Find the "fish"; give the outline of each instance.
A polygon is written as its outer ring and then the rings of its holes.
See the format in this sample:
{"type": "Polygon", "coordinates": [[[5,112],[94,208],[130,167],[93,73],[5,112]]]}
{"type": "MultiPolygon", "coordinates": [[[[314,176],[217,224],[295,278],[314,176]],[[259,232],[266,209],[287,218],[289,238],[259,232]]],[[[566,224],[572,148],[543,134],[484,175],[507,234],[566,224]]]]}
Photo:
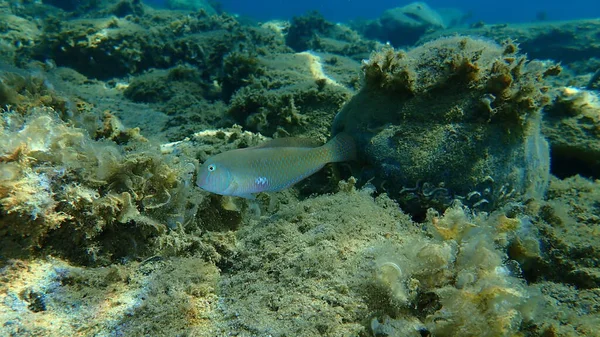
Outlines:
{"type": "Polygon", "coordinates": [[[206,191],[225,196],[235,196],[250,199],[255,199],[255,194],[262,192],[277,192],[288,188],[318,171],[327,163],[356,160],[356,147],[353,137],[346,133],[339,133],[327,143],[321,146],[315,146],[313,141],[306,139],[289,137],[275,139],[263,144],[253,147],[228,151],[218,154],[207,159],[199,168],[197,178],[197,185],[206,191]]]}

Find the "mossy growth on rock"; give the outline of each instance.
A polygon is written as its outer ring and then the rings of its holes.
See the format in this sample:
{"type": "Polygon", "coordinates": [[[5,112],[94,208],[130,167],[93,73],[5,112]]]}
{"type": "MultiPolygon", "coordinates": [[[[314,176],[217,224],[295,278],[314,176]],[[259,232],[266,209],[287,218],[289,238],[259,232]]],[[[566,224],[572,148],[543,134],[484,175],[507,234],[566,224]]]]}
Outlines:
{"type": "Polygon", "coordinates": [[[334,28],[334,24],[327,21],[325,19],[318,11],[313,11],[303,16],[294,17],[288,30],[286,37],[286,44],[296,51],[300,52],[309,49],[313,43],[316,34],[327,34],[334,28]]]}
{"type": "Polygon", "coordinates": [[[362,90],[351,99],[336,117],[333,128],[334,132],[348,131],[356,136],[362,158],[373,166],[372,175],[366,179],[377,177],[374,181],[401,201],[413,214],[422,212],[429,206],[444,208],[452,199],[459,198],[472,206],[489,209],[517,196],[541,196],[547,184],[549,160],[548,146],[540,133],[541,109],[551,101],[543,78],[556,72],[557,66],[537,61],[528,61],[524,55],[519,55],[517,46],[509,40],[502,46],[486,40],[458,36],[435,40],[409,51],[397,51],[389,47],[373,54],[363,65],[365,84],[362,90]]]}
{"type": "Polygon", "coordinates": [[[200,201],[189,203],[191,179],[195,167],[193,163],[171,156],[163,156],[158,148],[151,145],[134,129],[119,129],[121,124],[112,116],[106,117],[105,133],[99,141],[92,140],[85,130],[73,127],[61,121],[51,108],[32,109],[26,117],[12,111],[4,112],[0,124],[0,222],[0,243],[4,248],[3,255],[11,257],[34,252],[49,253],[64,257],[78,264],[106,264],[118,259],[143,257],[153,253],[160,244],[156,237],[172,228],[178,228],[194,219],[200,201]],[[116,140],[128,139],[127,148],[117,146],[116,140]]]}
{"type": "Polygon", "coordinates": [[[550,97],[546,94],[547,88],[543,87],[542,77],[552,73],[549,69],[556,67],[539,62],[528,62],[526,56],[517,54],[518,48],[511,40],[501,46],[489,41],[467,37],[454,37],[435,40],[409,51],[398,51],[388,47],[373,55],[363,66],[366,87],[364,91],[374,91],[405,99],[427,100],[430,104],[450,105],[463,110],[447,113],[440,117],[439,109],[402,109],[405,116],[425,122],[433,120],[441,120],[447,122],[470,122],[510,123],[509,127],[531,121],[540,114],[540,108],[550,103],[550,97]]]}
{"type": "Polygon", "coordinates": [[[16,69],[4,68],[0,75],[0,107],[5,107],[9,106],[14,110],[22,114],[26,113],[28,109],[41,105],[53,108],[57,112],[63,115],[67,114],[69,102],[63,97],[56,93],[53,87],[41,73],[18,71],[16,69]]]}

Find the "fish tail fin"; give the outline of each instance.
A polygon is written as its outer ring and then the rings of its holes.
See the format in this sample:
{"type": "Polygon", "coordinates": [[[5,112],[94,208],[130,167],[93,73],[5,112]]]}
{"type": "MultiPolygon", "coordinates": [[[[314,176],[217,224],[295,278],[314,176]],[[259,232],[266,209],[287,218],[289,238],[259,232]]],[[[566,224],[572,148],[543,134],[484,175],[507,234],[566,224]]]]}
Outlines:
{"type": "Polygon", "coordinates": [[[327,149],[330,156],[329,162],[339,162],[355,160],[356,158],[356,147],[355,142],[351,135],[347,133],[343,132],[338,134],[332,139],[324,145],[327,149]]]}

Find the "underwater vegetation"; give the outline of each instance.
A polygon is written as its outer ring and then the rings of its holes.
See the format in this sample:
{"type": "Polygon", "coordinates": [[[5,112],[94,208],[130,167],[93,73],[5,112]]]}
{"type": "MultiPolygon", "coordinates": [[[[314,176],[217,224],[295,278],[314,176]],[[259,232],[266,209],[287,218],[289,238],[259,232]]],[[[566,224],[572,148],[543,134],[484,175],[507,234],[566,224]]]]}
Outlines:
{"type": "Polygon", "coordinates": [[[457,27],[437,31],[425,34],[419,40],[418,44],[442,37],[449,37],[458,34],[483,37],[499,42],[504,41],[507,37],[517,41],[522,53],[526,53],[530,59],[547,60],[553,60],[560,61],[561,65],[566,66],[572,71],[578,74],[584,74],[595,73],[598,69],[598,54],[600,47],[596,44],[598,31],[600,24],[597,19],[585,20],[523,23],[519,24],[476,24],[469,28],[457,27]]]}
{"type": "Polygon", "coordinates": [[[301,16],[294,17],[286,28],[285,41],[288,46],[297,52],[311,51],[320,52],[328,52],[333,54],[346,56],[358,61],[364,58],[368,57],[369,53],[380,45],[377,41],[364,39],[360,34],[344,25],[334,24],[327,21],[319,12],[313,11],[301,16]]]}
{"type": "MultiPolygon", "coordinates": [[[[4,247],[16,246],[29,251],[49,244],[72,258],[95,259],[94,254],[81,254],[94,248],[98,236],[105,236],[97,249],[107,250],[106,257],[119,258],[130,254],[119,240],[130,241],[132,233],[118,228],[117,224],[125,226],[133,222],[143,226],[136,227],[137,240],[150,237],[166,228],[186,221],[186,200],[194,165],[188,162],[169,162],[159,157],[158,149],[132,150],[127,153],[106,141],[93,141],[84,130],[72,127],[62,122],[51,108],[35,108],[25,116],[13,111],[3,112],[2,133],[5,140],[2,144],[0,197],[3,213],[0,228],[4,247]],[[62,240],[68,240],[72,245],[64,245],[62,240]]],[[[135,140],[135,132],[128,137],[135,140]]],[[[138,249],[146,249],[144,244],[138,249]]]]}
{"type": "MultiPolygon", "coordinates": [[[[548,282],[529,283],[520,275],[519,264],[507,257],[507,248],[519,242],[521,258],[539,258],[542,249],[537,239],[537,226],[542,223],[535,212],[514,216],[514,209],[507,208],[488,214],[475,215],[469,208],[456,202],[442,214],[430,210],[424,223],[426,235],[404,214],[397,212],[397,204],[384,195],[373,198],[371,190],[356,191],[352,182],[341,184],[340,193],[307,199],[299,203],[282,207],[276,217],[254,220],[239,230],[239,249],[231,272],[223,274],[221,285],[227,296],[224,305],[231,329],[238,331],[240,326],[250,326],[258,335],[272,333],[281,321],[277,331],[287,335],[367,335],[365,327],[375,335],[404,336],[420,336],[424,334],[439,336],[510,336],[525,329],[541,334],[556,332],[569,334],[567,327],[558,328],[553,322],[560,316],[548,282]]],[[[583,331],[592,332],[597,321],[591,313],[586,316],[569,318],[578,321],[583,331]]]]}
{"type": "Polygon", "coordinates": [[[518,54],[517,46],[508,40],[503,47],[485,40],[466,37],[452,37],[435,40],[406,52],[387,48],[373,55],[363,66],[365,85],[342,109],[336,117],[333,126],[334,132],[346,131],[355,135],[360,155],[373,167],[372,176],[375,184],[385,184],[385,191],[399,200],[404,207],[447,207],[449,202],[457,198],[474,207],[484,209],[494,209],[500,204],[522,196],[538,198],[543,195],[549,178],[549,147],[541,133],[541,110],[552,101],[543,78],[560,72],[560,66],[529,60],[518,54]]]}
{"type": "Polygon", "coordinates": [[[2,72],[0,76],[0,106],[5,107],[10,107],[20,113],[25,114],[27,110],[42,105],[51,108],[59,114],[64,115],[69,114],[69,101],[57,94],[52,86],[45,78],[39,70],[38,73],[32,72],[20,71],[16,68],[5,64],[0,64],[0,68],[2,72]]]}
{"type": "MultiPolygon", "coordinates": [[[[331,23],[314,11],[287,21],[256,22],[225,13],[205,2],[171,1],[170,7],[201,8],[192,12],[154,9],[137,0],[0,2],[0,335],[5,336],[418,336],[595,336],[600,325],[600,239],[598,152],[598,59],[592,56],[600,26],[594,20],[524,25],[478,25],[468,28],[455,26],[462,14],[434,10],[422,2],[392,9],[373,22],[331,23]],[[254,200],[215,194],[197,187],[212,157],[267,144],[285,144],[295,137],[322,145],[344,130],[358,143],[358,162],[328,165],[317,173],[277,193],[257,193],[254,200]],[[369,26],[378,36],[364,37],[369,26]]],[[[301,168],[298,163],[291,169],[269,166],[287,174],[301,168]]]]}

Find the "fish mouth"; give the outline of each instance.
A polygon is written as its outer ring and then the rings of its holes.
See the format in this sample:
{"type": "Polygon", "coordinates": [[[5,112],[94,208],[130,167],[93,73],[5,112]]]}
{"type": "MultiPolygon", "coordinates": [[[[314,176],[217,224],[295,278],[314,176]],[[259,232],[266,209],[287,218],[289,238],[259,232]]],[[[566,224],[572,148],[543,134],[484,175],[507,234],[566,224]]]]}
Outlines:
{"type": "Polygon", "coordinates": [[[196,179],[196,185],[199,187],[203,188],[203,184],[204,186],[206,182],[206,176],[204,175],[198,175],[196,179]]]}
{"type": "Polygon", "coordinates": [[[208,175],[204,174],[200,174],[197,178],[196,183],[197,186],[207,191],[211,192],[215,193],[214,192],[210,190],[209,185],[210,185],[208,181],[208,175]]]}

